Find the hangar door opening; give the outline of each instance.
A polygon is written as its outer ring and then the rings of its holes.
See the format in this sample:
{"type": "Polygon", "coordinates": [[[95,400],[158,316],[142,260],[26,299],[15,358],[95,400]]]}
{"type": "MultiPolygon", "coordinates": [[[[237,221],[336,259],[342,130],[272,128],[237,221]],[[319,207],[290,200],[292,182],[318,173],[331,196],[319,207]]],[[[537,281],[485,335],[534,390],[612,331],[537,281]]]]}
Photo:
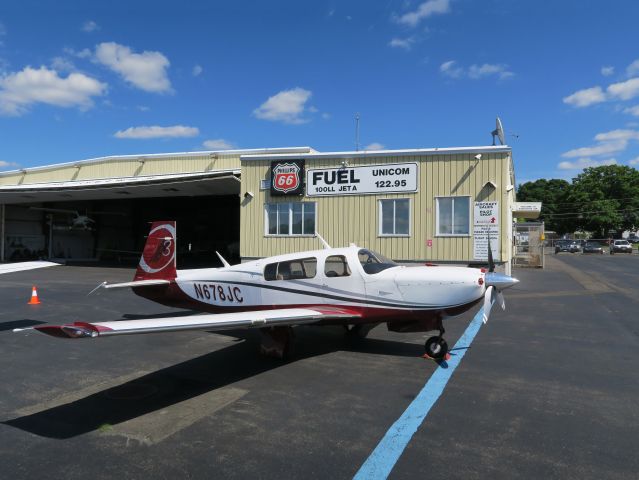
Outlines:
{"type": "Polygon", "coordinates": [[[64,202],[50,202],[28,205],[7,205],[7,219],[5,233],[5,258],[10,261],[45,259],[63,260],[68,263],[99,262],[103,264],[133,267],[137,264],[152,222],[158,220],[175,220],[177,224],[177,256],[178,268],[190,268],[198,266],[219,266],[220,262],[215,253],[217,250],[231,262],[239,262],[239,248],[240,208],[237,194],[218,196],[164,197],[64,202]]]}

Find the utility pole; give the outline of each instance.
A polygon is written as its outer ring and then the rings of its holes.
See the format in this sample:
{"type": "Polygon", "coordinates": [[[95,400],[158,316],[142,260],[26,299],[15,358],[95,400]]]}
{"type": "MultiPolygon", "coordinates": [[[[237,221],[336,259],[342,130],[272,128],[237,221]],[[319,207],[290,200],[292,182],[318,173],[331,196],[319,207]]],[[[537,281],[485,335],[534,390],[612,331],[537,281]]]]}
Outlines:
{"type": "Polygon", "coordinates": [[[356,147],[356,151],[359,151],[359,126],[360,114],[358,113],[355,114],[356,130],[356,136],[355,141],[356,147]]]}

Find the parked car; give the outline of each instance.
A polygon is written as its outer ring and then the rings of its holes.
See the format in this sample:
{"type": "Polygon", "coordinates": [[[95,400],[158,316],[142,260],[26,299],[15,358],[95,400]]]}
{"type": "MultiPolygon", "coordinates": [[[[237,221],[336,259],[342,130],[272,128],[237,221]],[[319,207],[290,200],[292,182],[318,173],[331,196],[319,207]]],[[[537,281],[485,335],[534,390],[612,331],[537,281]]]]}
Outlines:
{"type": "Polygon", "coordinates": [[[581,249],[579,244],[573,241],[569,240],[561,240],[555,243],[555,254],[562,252],[566,252],[575,253],[580,251],[581,249]]]}
{"type": "Polygon", "coordinates": [[[639,237],[633,234],[627,238],[627,241],[630,243],[639,243],[639,237]]]}
{"type": "Polygon", "coordinates": [[[583,253],[585,254],[590,253],[603,254],[604,252],[602,246],[597,242],[586,242],[583,249],[583,253]]]}
{"type": "Polygon", "coordinates": [[[619,253],[628,253],[632,254],[633,249],[631,244],[626,240],[614,240],[610,247],[610,254],[619,253]]]}

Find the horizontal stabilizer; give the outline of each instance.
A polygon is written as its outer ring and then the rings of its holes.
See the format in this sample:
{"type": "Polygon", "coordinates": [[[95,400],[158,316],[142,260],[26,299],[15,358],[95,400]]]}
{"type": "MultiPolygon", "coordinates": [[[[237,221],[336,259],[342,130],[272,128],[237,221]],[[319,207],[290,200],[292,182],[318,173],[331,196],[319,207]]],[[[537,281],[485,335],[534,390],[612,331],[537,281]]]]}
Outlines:
{"type": "Polygon", "coordinates": [[[120,283],[114,283],[110,284],[106,282],[101,283],[88,294],[89,296],[96,291],[101,288],[108,289],[129,288],[136,287],[141,287],[163,285],[167,285],[171,283],[169,280],[157,279],[152,279],[148,280],[143,280],[120,283]]]}

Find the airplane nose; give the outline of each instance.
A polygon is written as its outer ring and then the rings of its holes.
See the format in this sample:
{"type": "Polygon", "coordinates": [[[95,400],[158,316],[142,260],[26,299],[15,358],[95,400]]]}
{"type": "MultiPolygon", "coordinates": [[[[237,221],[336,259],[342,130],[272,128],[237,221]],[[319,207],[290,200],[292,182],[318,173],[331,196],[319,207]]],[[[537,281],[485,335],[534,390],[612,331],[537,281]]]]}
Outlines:
{"type": "Polygon", "coordinates": [[[492,272],[486,274],[485,278],[486,286],[495,286],[498,290],[502,290],[513,286],[520,282],[519,280],[504,274],[492,272]]]}

